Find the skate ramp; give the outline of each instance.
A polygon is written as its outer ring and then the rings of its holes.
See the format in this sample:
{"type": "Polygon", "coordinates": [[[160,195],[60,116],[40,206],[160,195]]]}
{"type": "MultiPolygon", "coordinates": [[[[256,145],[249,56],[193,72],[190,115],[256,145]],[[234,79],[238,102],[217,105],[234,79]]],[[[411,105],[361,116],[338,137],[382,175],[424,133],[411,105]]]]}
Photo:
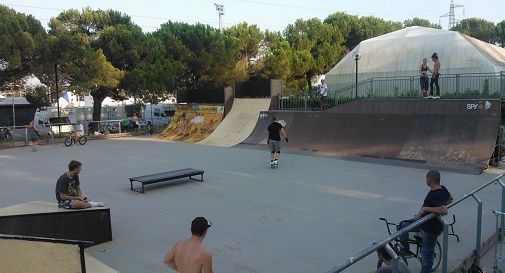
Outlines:
{"type": "MultiPolygon", "coordinates": [[[[81,247],[76,243],[63,243],[53,239],[32,237],[24,238],[13,236],[0,236],[0,263],[2,266],[2,272],[26,272],[55,273],[82,272],[81,253],[81,247]]],[[[86,272],[93,273],[115,273],[118,272],[102,263],[88,254],[84,253],[84,260],[86,272]]]]}
{"type": "Polygon", "coordinates": [[[52,203],[37,201],[28,202],[7,207],[0,209],[0,234],[37,237],[52,238],[68,240],[92,241],[94,245],[112,241],[112,231],[110,213],[110,208],[102,207],[75,210],[71,210],[59,208],[56,203],[52,203]]]}
{"type": "Polygon", "coordinates": [[[229,147],[239,144],[249,136],[255,127],[258,119],[258,114],[262,111],[268,110],[270,106],[271,100],[270,98],[235,98],[232,108],[230,112],[213,132],[205,139],[199,142],[199,144],[212,145],[216,146],[229,147]]]}
{"type": "Polygon", "coordinates": [[[376,101],[356,102],[323,112],[281,111],[271,111],[259,113],[254,131],[241,143],[253,145],[266,145],[267,129],[271,116],[285,120],[287,124],[285,128],[290,139],[289,143],[282,142],[283,148],[307,151],[318,154],[334,156],[360,156],[404,160],[416,162],[431,166],[444,166],[452,168],[458,168],[480,172],[485,168],[493,152],[500,120],[500,100],[443,100],[433,101],[412,100],[408,101],[376,101]]]}
{"type": "Polygon", "coordinates": [[[176,141],[197,142],[205,138],[211,134],[219,124],[223,118],[224,109],[223,106],[201,105],[178,105],[173,118],[169,125],[159,136],[160,139],[172,141],[176,141]]]}

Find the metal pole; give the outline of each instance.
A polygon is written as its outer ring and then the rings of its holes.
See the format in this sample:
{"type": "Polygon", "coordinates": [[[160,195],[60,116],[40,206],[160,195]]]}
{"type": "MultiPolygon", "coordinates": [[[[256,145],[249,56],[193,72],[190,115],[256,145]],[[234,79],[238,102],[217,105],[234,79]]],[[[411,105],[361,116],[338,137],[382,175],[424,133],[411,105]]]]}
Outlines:
{"type": "Polygon", "coordinates": [[[500,97],[503,98],[505,97],[505,71],[501,71],[500,74],[500,97]]]}
{"type": "Polygon", "coordinates": [[[439,220],[442,222],[443,226],[443,232],[442,251],[442,273],[447,273],[448,271],[448,225],[444,218],[440,216],[438,216],[439,220]]]}
{"type": "Polygon", "coordinates": [[[59,136],[61,139],[61,124],[60,113],[59,96],[58,78],[58,73],[57,68],[58,66],[55,62],[54,66],[55,76],[55,83],[57,98],[57,108],[58,126],[59,130],[58,131],[59,136]]]}
{"type": "Polygon", "coordinates": [[[475,258],[474,263],[477,265],[481,264],[480,263],[480,256],[481,236],[482,216],[482,202],[476,194],[471,195],[478,204],[477,226],[476,239],[476,243],[475,258]]]}
{"type": "Polygon", "coordinates": [[[387,245],[386,243],[385,248],[387,252],[390,256],[392,259],[392,273],[398,273],[398,257],[396,253],[391,247],[388,243],[387,245]]]}
{"type": "Polygon", "coordinates": [[[14,94],[14,90],[11,91],[13,91],[11,95],[12,95],[12,111],[13,125],[13,129],[14,131],[16,126],[15,117],[15,103],[14,94]]]}
{"type": "Polygon", "coordinates": [[[356,92],[355,95],[356,100],[358,96],[358,57],[356,54],[355,59],[356,63],[355,76],[355,89],[356,87],[355,92],[356,92]]]}
{"type": "MultiPolygon", "coordinates": [[[[505,212],[505,185],[501,179],[499,179],[498,182],[502,188],[502,192],[501,207],[501,211],[504,212],[505,212]]],[[[505,221],[504,217],[501,217],[501,228],[504,228],[505,226],[505,221]]]]}

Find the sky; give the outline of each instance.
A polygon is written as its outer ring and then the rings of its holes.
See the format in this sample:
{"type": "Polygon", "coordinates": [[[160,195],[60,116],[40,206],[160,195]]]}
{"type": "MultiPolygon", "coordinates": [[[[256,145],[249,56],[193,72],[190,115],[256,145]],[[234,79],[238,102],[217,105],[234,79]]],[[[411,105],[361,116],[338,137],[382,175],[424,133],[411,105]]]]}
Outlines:
{"type": "MultiPolygon", "coordinates": [[[[186,0],[182,1],[156,0],[133,1],[129,0],[51,0],[0,0],[0,4],[5,5],[19,12],[32,15],[39,20],[46,29],[50,18],[58,15],[61,11],[72,8],[77,9],[88,7],[95,9],[112,9],[128,14],[137,25],[147,32],[155,31],[160,25],[169,20],[190,23],[201,23],[210,25],[217,28],[219,24],[218,14],[213,3],[224,4],[224,13],[222,21],[225,28],[241,22],[255,24],[263,30],[281,31],[289,24],[293,23],[299,18],[307,19],[315,17],[323,20],[330,14],[336,12],[345,12],[349,14],[363,16],[376,16],[387,20],[402,21],[416,17],[427,19],[433,23],[441,23],[443,28],[447,30],[448,18],[439,16],[449,13],[450,0],[314,0],[280,0],[276,1],[258,0],[186,0]]],[[[474,17],[482,18],[495,23],[505,20],[505,0],[454,0],[455,4],[463,5],[465,8],[457,8],[455,13],[457,20],[474,17]]]]}

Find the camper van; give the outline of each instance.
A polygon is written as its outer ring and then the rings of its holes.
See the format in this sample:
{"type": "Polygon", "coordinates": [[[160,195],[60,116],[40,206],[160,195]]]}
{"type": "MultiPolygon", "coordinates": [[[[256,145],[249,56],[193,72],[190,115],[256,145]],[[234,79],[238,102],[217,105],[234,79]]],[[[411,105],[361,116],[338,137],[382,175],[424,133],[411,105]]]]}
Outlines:
{"type": "Polygon", "coordinates": [[[154,127],[159,127],[168,125],[170,121],[170,117],[172,116],[175,111],[175,105],[167,104],[146,104],[143,110],[142,116],[144,121],[148,123],[150,122],[154,127]]]}
{"type": "Polygon", "coordinates": [[[61,129],[61,133],[66,133],[70,132],[74,130],[73,126],[71,123],[68,112],[64,109],[60,109],[60,116],[58,119],[58,109],[53,107],[43,107],[36,110],[34,118],[34,123],[37,127],[40,133],[55,134],[59,134],[61,129]]]}

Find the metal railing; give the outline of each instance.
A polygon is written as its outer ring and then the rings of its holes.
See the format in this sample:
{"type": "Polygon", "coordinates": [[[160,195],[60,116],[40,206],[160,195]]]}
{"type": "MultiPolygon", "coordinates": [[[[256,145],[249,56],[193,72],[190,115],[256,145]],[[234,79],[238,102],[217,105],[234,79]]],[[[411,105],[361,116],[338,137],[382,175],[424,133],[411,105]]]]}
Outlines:
{"type": "MultiPolygon", "coordinates": [[[[328,91],[328,100],[333,102],[333,106],[345,103],[358,99],[365,99],[384,98],[391,99],[422,98],[418,76],[402,76],[400,77],[377,77],[368,79],[358,82],[358,84],[351,84],[339,89],[328,91]]],[[[505,71],[497,73],[479,73],[457,74],[442,74],[439,79],[440,91],[442,97],[447,98],[505,98],[505,71]]],[[[301,96],[282,97],[280,105],[282,109],[300,109],[307,110],[311,109],[311,100],[310,91],[301,96]]]]}
{"type": "MultiPolygon", "coordinates": [[[[0,242],[3,240],[29,241],[36,243],[39,242],[47,242],[55,244],[76,245],[78,248],[78,253],[74,253],[73,255],[79,255],[80,267],[82,273],[86,273],[87,268],[86,268],[84,248],[93,245],[93,242],[89,241],[77,240],[65,239],[51,238],[28,236],[20,235],[0,234],[0,242]]],[[[26,264],[30,264],[30,259],[24,263],[26,264]]],[[[38,268],[39,270],[43,271],[47,268],[38,268]]],[[[31,266],[26,266],[28,267],[20,270],[27,269],[31,266]]]]}
{"type": "MultiPolygon", "coordinates": [[[[441,273],[448,273],[448,249],[449,223],[447,223],[443,217],[433,214],[429,214],[386,238],[380,241],[356,254],[346,259],[340,264],[325,273],[336,273],[344,271],[347,268],[373,253],[384,246],[391,255],[395,252],[390,248],[389,243],[397,238],[401,235],[407,233],[411,230],[420,226],[424,223],[433,218],[436,217],[443,223],[442,244],[442,259],[441,264],[442,266],[441,273]]],[[[446,207],[449,209],[457,205],[463,201],[471,197],[477,204],[477,224],[475,248],[474,252],[475,256],[474,264],[479,265],[481,256],[480,249],[482,242],[482,207],[483,203],[477,194],[478,192],[491,185],[497,183],[499,184],[502,190],[501,203],[501,211],[505,211],[505,183],[501,180],[505,175],[505,173],[496,177],[490,181],[459,198],[446,207]]],[[[393,265],[393,273],[398,272],[397,261],[396,263],[397,257],[395,253],[393,256],[395,262],[393,265]]],[[[504,222],[502,219],[501,226],[504,227],[504,222]]]]}

